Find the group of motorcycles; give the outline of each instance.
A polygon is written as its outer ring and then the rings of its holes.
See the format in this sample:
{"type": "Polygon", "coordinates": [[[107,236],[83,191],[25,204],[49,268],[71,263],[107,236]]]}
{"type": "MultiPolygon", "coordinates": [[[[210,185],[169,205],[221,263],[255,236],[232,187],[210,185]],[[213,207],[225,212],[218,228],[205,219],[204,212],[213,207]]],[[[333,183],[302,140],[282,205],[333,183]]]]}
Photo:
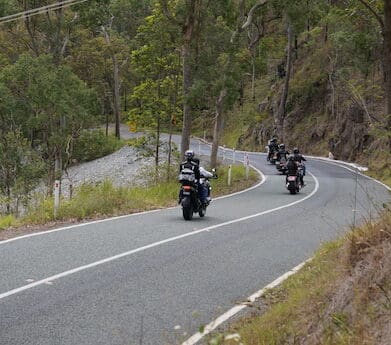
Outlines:
{"type": "MultiPolygon", "coordinates": [[[[193,170],[185,168],[181,170],[178,179],[181,185],[179,196],[179,203],[182,207],[183,218],[186,220],[190,220],[193,218],[193,214],[198,213],[200,217],[204,217],[206,213],[206,210],[210,202],[210,195],[211,187],[209,179],[212,178],[218,178],[213,168],[213,177],[208,177],[201,175],[200,181],[197,181],[193,170]],[[199,197],[199,188],[204,188],[207,192],[208,197],[205,201],[201,201],[199,197]]],[[[277,150],[268,151],[267,159],[271,164],[275,164],[276,168],[281,174],[286,175],[286,187],[291,194],[299,193],[301,186],[300,182],[304,174],[303,163],[298,164],[297,174],[289,174],[288,171],[286,155],[279,155],[277,150]]]]}
{"type": "Polygon", "coordinates": [[[301,187],[300,180],[304,173],[303,164],[305,163],[301,163],[298,165],[297,174],[288,174],[287,161],[286,157],[278,157],[277,151],[272,152],[268,153],[268,161],[276,166],[276,168],[282,175],[286,175],[286,187],[290,194],[295,194],[299,193],[301,187]]]}

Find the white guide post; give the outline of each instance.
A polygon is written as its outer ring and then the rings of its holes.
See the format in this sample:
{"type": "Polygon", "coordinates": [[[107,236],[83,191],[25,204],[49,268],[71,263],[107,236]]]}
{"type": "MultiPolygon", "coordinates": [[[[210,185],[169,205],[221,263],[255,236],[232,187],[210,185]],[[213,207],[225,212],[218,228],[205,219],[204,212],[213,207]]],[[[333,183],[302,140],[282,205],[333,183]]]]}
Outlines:
{"type": "Polygon", "coordinates": [[[59,180],[55,180],[54,185],[54,217],[56,218],[57,216],[60,204],[60,182],[59,180]]]}
{"type": "Polygon", "coordinates": [[[232,165],[229,165],[228,170],[228,184],[230,187],[231,183],[231,173],[232,165]]]}
{"type": "Polygon", "coordinates": [[[250,165],[249,156],[247,152],[245,155],[245,161],[246,175],[246,179],[250,178],[249,177],[249,167],[250,165]]]}

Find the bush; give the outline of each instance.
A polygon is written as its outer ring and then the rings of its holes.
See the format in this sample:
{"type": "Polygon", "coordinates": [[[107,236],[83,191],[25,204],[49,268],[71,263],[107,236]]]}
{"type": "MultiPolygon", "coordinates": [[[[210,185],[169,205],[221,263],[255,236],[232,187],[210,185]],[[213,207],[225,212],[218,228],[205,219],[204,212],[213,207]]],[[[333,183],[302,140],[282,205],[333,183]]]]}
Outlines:
{"type": "Polygon", "coordinates": [[[16,221],[15,217],[11,215],[6,215],[8,216],[0,216],[0,230],[5,229],[12,226],[16,225],[16,221]]]}
{"type": "Polygon", "coordinates": [[[106,136],[103,130],[91,130],[87,131],[84,131],[78,139],[76,140],[73,153],[73,158],[80,162],[84,162],[93,160],[104,156],[112,153],[122,147],[125,143],[112,135],[106,136]]]}

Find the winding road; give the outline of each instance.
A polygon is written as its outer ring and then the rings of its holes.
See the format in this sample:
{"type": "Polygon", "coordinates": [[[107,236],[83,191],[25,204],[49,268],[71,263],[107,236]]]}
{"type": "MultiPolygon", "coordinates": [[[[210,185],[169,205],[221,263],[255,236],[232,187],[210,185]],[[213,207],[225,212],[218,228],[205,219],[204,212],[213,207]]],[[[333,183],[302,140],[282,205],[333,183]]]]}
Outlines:
{"type": "MultiPolygon", "coordinates": [[[[245,298],[310,257],[322,242],[341,236],[352,223],[355,194],[357,222],[374,217],[384,202],[390,201],[390,193],[384,186],[345,167],[310,158],[307,166],[306,187],[297,195],[290,195],[284,185],[284,178],[276,173],[275,167],[267,164],[264,154],[249,154],[251,165],[263,172],[264,180],[256,187],[235,195],[214,200],[208,210],[205,218],[194,217],[192,221],[184,221],[179,207],[126,216],[39,233],[0,242],[0,345],[7,345],[62,345],[135,344],[139,345],[180,344],[197,331],[201,325],[207,324],[245,298]]],[[[195,150],[207,153],[209,145],[193,142],[195,150]]],[[[243,159],[243,153],[237,151],[236,159],[243,159]]],[[[230,150],[226,158],[233,156],[230,150]]]]}

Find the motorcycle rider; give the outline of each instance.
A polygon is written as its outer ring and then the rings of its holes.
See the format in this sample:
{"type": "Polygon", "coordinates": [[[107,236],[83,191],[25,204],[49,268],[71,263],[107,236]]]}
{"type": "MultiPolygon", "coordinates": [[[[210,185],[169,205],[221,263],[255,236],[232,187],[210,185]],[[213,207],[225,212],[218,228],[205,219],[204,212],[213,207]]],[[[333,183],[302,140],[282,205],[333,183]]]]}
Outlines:
{"type": "Polygon", "coordinates": [[[293,150],[293,152],[295,163],[296,161],[298,165],[301,165],[302,169],[302,174],[300,174],[300,181],[302,188],[305,184],[304,183],[304,177],[306,172],[306,168],[304,163],[302,162],[307,161],[301,153],[300,155],[300,152],[298,148],[296,146],[293,150]]]}
{"type": "MultiPolygon", "coordinates": [[[[286,167],[287,167],[287,177],[290,176],[297,176],[298,172],[298,165],[294,158],[294,155],[289,155],[286,167]]],[[[287,179],[286,177],[286,181],[287,183],[287,179]]]]}
{"type": "MultiPolygon", "coordinates": [[[[180,164],[179,171],[180,173],[184,169],[189,169],[193,171],[195,176],[198,193],[199,200],[203,203],[208,203],[208,191],[206,187],[201,183],[200,179],[203,177],[211,177],[214,175],[204,169],[205,168],[200,168],[199,163],[200,163],[199,159],[194,156],[194,150],[187,150],[185,153],[185,161],[180,164]],[[201,174],[201,169],[203,170],[201,174]]],[[[180,196],[179,201],[182,200],[180,196]]]]}
{"type": "Polygon", "coordinates": [[[287,160],[288,156],[290,153],[289,151],[285,149],[285,144],[281,143],[279,146],[279,149],[277,153],[277,160],[280,161],[282,157],[283,158],[286,160],[287,160]]]}
{"type": "Polygon", "coordinates": [[[206,185],[205,180],[207,179],[215,176],[214,174],[208,171],[204,168],[201,166],[199,167],[200,171],[200,184],[204,194],[206,191],[206,196],[204,195],[202,196],[201,200],[205,200],[206,198],[206,202],[210,202],[211,201],[210,192],[210,184],[206,185]]]}
{"type": "Polygon", "coordinates": [[[274,135],[269,141],[268,146],[268,152],[267,161],[270,161],[270,159],[273,155],[273,154],[279,150],[279,147],[277,143],[277,139],[274,135]]]}

